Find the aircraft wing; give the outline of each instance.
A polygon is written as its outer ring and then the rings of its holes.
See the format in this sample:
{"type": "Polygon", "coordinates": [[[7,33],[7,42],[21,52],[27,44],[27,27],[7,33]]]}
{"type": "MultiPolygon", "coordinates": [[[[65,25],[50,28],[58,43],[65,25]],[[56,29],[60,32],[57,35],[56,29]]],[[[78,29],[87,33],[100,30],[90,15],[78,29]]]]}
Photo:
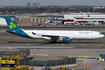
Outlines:
{"type": "Polygon", "coordinates": [[[42,35],[42,37],[50,37],[52,41],[56,41],[60,36],[50,35],[42,35]]]}
{"type": "Polygon", "coordinates": [[[42,35],[42,37],[47,37],[51,38],[52,41],[55,41],[61,38],[67,37],[68,36],[64,36],[52,35],[42,35]]]}

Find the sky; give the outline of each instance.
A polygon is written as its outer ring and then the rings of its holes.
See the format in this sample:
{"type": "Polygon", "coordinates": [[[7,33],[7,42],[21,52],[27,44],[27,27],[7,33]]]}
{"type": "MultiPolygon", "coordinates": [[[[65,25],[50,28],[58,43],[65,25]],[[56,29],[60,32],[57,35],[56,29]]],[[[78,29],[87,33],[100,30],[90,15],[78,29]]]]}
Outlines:
{"type": "Polygon", "coordinates": [[[53,5],[60,5],[61,6],[70,5],[68,6],[73,5],[85,5],[98,6],[105,6],[105,0],[0,0],[0,6],[2,4],[6,6],[26,6],[27,4],[27,2],[32,2],[30,3],[37,2],[42,3],[40,4],[44,6],[53,5]]]}

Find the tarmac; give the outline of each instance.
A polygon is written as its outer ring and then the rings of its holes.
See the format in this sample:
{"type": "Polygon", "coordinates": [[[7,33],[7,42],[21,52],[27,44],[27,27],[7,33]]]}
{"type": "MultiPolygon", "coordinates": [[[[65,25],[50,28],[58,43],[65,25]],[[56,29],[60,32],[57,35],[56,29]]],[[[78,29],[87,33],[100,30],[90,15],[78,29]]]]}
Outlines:
{"type": "MultiPolygon", "coordinates": [[[[30,48],[30,54],[48,54],[52,55],[67,56],[86,56],[95,57],[99,57],[101,53],[102,54],[105,54],[105,37],[100,39],[95,40],[95,43],[93,43],[93,40],[73,40],[69,43],[58,42],[56,43],[52,43],[46,40],[40,39],[31,39],[25,38],[18,36],[10,34],[5,32],[6,29],[2,30],[0,30],[0,48],[5,47],[19,48],[20,47],[22,48],[23,46],[23,50],[25,48],[30,48]],[[41,47],[39,48],[34,48],[36,47],[41,47]],[[51,47],[56,47],[54,48],[49,48],[51,47]],[[74,47],[72,48],[69,47],[74,47]],[[65,48],[62,48],[63,47],[65,48]]],[[[104,68],[105,68],[105,63],[97,65],[89,66],[89,70],[98,70],[104,68]]],[[[104,35],[105,29],[105,28],[85,28],[81,29],[75,28],[72,30],[94,30],[102,32],[104,35]]],[[[97,61],[96,62],[93,60],[87,60],[86,64],[87,63],[96,63],[97,61]]],[[[77,69],[82,69],[85,67],[80,67],[78,68],[77,66],[77,69]]],[[[63,27],[62,31],[63,30],[65,29],[63,27]]],[[[66,29],[65,30],[69,30],[71,29],[66,29]]],[[[40,29],[42,28],[38,28],[36,29],[40,29]]],[[[54,31],[56,29],[55,27],[54,31]]]]}
{"type": "Polygon", "coordinates": [[[105,47],[105,37],[100,39],[96,39],[94,43],[93,44],[93,40],[73,40],[69,42],[71,43],[67,43],[61,42],[53,43],[47,40],[41,39],[33,39],[25,38],[17,36],[11,35],[13,36],[7,36],[7,33],[5,37],[4,33],[2,37],[0,34],[0,46],[33,46],[38,47],[42,46],[47,47],[75,47],[73,48],[78,49],[79,48],[84,49],[82,48],[87,49],[85,48],[90,49],[88,48],[93,49],[91,48],[96,49],[101,49],[105,48],[104,45],[105,47]]]}

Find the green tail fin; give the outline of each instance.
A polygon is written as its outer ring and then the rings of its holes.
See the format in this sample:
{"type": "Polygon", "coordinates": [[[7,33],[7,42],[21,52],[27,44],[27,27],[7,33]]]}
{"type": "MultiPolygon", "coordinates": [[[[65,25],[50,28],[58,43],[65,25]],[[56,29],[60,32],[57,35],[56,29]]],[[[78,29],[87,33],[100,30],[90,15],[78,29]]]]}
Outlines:
{"type": "Polygon", "coordinates": [[[12,30],[20,29],[15,23],[13,20],[12,21],[10,17],[5,17],[5,19],[7,23],[9,29],[12,30]]]}

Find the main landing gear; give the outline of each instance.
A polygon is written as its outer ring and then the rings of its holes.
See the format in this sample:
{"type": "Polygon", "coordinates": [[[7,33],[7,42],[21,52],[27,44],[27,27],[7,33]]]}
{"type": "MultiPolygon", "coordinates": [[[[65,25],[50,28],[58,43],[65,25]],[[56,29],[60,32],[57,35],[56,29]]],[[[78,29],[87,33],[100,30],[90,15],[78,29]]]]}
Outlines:
{"type": "Polygon", "coordinates": [[[93,39],[93,43],[95,43],[95,39],[93,39]]]}

